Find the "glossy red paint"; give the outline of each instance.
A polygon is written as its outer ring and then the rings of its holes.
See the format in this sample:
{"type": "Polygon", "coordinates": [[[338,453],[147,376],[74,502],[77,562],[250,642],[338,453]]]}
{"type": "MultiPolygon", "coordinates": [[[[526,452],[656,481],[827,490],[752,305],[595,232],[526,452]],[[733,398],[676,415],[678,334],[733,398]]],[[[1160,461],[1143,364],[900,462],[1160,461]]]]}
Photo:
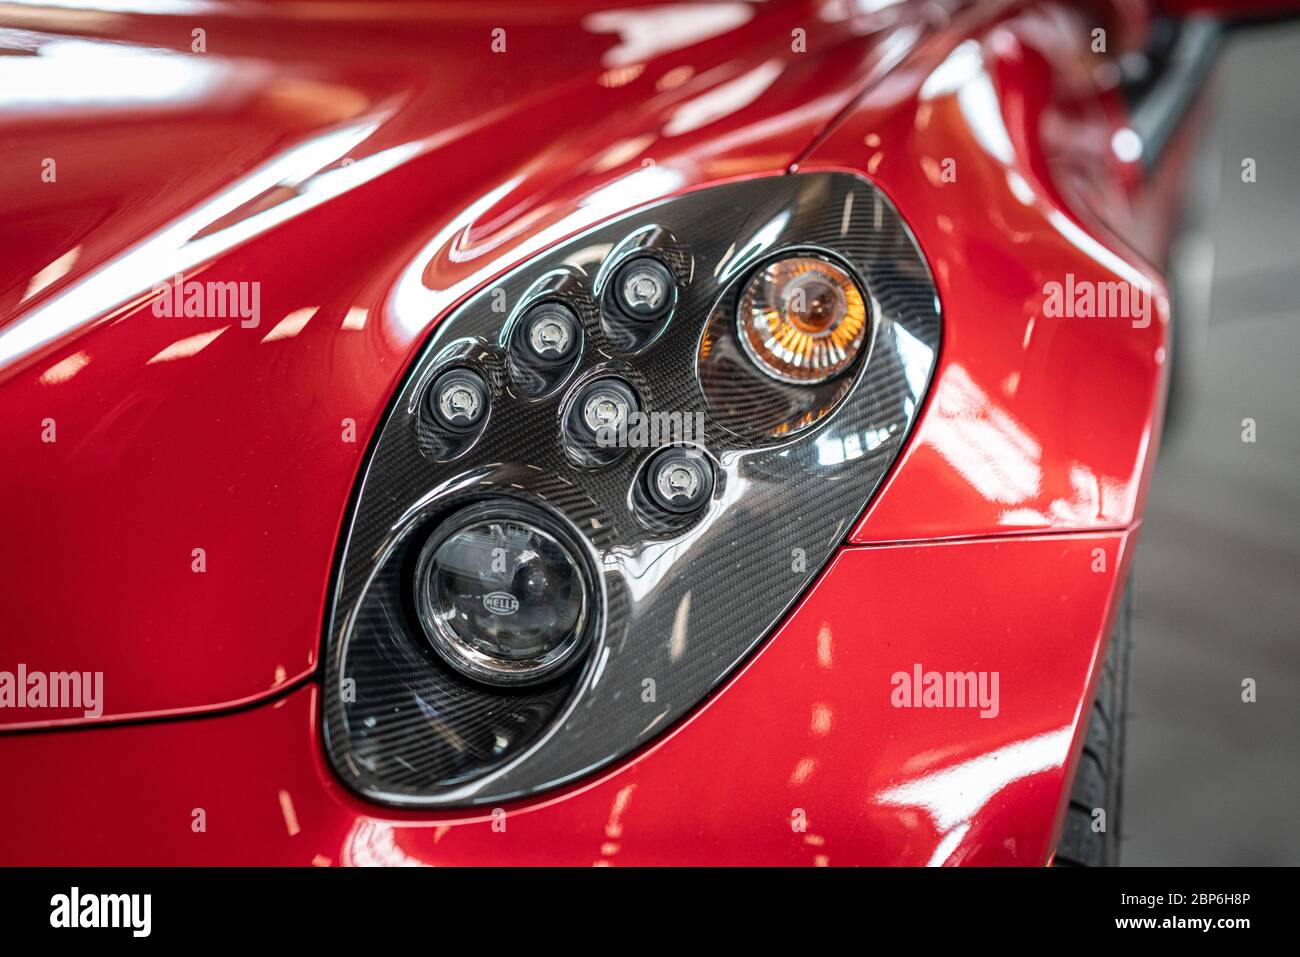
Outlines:
{"type": "MultiPolygon", "coordinates": [[[[781,171],[867,81],[933,28],[913,9],[868,17],[807,4],[674,6],[568,2],[526,6],[510,18],[505,53],[492,52],[497,12],[473,4],[385,6],[383,21],[358,8],[321,3],[205,12],[208,52],[191,53],[192,16],[0,9],[0,20],[41,56],[0,58],[26,94],[1,131],[0,194],[6,237],[0,261],[0,445],[9,455],[0,483],[4,631],[0,660],[42,671],[103,671],[107,720],[207,710],[262,698],[313,671],[336,538],[367,441],[398,380],[440,313],[531,252],[634,205],[712,181],[781,171]],[[186,280],[260,282],[260,321],[158,317],[152,288],[180,274],[186,280]],[[791,29],[815,22],[804,53],[791,50],[791,29]],[[42,183],[42,157],[56,158],[56,182],[42,183]]],[[[81,723],[81,713],[3,710],[0,725],[81,723]]]]}
{"type": "Polygon", "coordinates": [[[0,722],[29,728],[0,736],[0,761],[21,787],[0,792],[0,819],[23,822],[0,849],[0,863],[787,863],[1045,863],[1052,853],[1104,636],[1125,574],[1162,411],[1167,310],[1161,277],[1124,239],[1146,194],[1107,150],[1123,114],[1079,59],[1090,21],[1062,5],[983,4],[932,17],[933,5],[859,13],[850,4],[714,4],[690,23],[669,5],[538,4],[511,21],[504,62],[491,52],[492,13],[469,5],[384,5],[386,24],[354,7],[311,3],[206,13],[209,53],[190,54],[190,16],[0,9],[0,22],[52,54],[65,42],[107,56],[116,42],[176,75],[166,96],[118,87],[103,100],[42,101],[3,122],[0,191],[7,237],[0,261],[0,444],[5,448],[0,666],[104,671],[108,721],[253,705],[237,713],[91,729],[30,731],[78,716],[0,711],[0,722]],[[371,806],[340,789],[321,753],[314,684],[286,690],[313,673],[337,534],[369,434],[434,321],[465,295],[538,249],[631,206],[729,178],[779,173],[796,160],[800,169],[849,169],[873,179],[902,210],[935,271],[946,320],[939,373],[909,449],[857,529],[845,549],[775,637],[698,712],[647,750],[576,786],[506,808],[505,835],[482,813],[413,814],[371,806]],[[968,710],[894,709],[889,679],[919,662],[925,669],[998,672],[1001,696],[997,721],[968,710]],[[173,277],[263,282],[259,325],[153,316],[151,287],[173,277]],[[1151,323],[1042,317],[1045,284],[1071,276],[1092,281],[1134,280],[1153,290],[1151,323]],[[38,193],[42,157],[60,156],[58,188],[38,193]],[[808,55],[791,51],[791,30],[807,24],[808,55]],[[205,548],[207,572],[191,571],[193,548],[205,548]],[[41,442],[44,419],[56,422],[58,442],[41,442]],[[943,179],[950,158],[962,189],[943,179]]]}
{"type": "Polygon", "coordinates": [[[937,42],[857,103],[849,116],[798,165],[803,170],[850,168],[868,172],[906,214],[934,272],[946,318],[945,340],[927,408],[901,462],[850,538],[859,542],[966,537],[1038,530],[1122,529],[1134,520],[1158,433],[1166,376],[1168,304],[1162,276],[1115,233],[1131,225],[1130,202],[1110,146],[1116,126],[1107,96],[1077,52],[1087,42],[1088,22],[1060,9],[1033,7],[957,44],[937,42]],[[1053,282],[1062,290],[1122,282],[1148,310],[1143,316],[1101,318],[1051,317],[1047,308],[1053,282]]]}
{"type": "Polygon", "coordinates": [[[1059,795],[1067,783],[1072,743],[1088,710],[1088,684],[1115,590],[1129,559],[1125,533],[846,549],[775,637],[702,709],[655,745],[592,780],[543,798],[480,811],[407,814],[371,806],[340,790],[320,749],[314,685],[237,715],[87,731],[14,735],[0,745],[7,772],[25,785],[4,795],[7,817],[28,822],[10,836],[5,863],[540,864],[576,865],[745,864],[1042,864],[1051,855],[1059,795]],[[997,672],[999,717],[982,718],[978,709],[896,708],[894,673],[924,670],[997,672]],[[194,831],[195,809],[202,809],[206,831],[194,831]]]}

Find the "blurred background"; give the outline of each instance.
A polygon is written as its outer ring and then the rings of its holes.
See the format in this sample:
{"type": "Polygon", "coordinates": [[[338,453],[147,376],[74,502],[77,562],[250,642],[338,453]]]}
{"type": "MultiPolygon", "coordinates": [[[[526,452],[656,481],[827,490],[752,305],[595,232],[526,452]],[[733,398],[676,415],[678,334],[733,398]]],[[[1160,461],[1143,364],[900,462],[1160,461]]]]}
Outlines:
{"type": "Polygon", "coordinates": [[[1174,260],[1179,379],[1137,550],[1135,644],[1132,658],[1122,850],[1123,864],[1300,865],[1300,497],[1300,175],[1300,25],[1270,25],[1232,33],[1222,53],[1206,129],[1190,173],[1186,228],[1174,260]],[[1242,183],[1240,165],[1247,156],[1256,160],[1257,182],[1242,183]],[[1243,418],[1255,419],[1258,439],[1251,445],[1241,440],[1243,418]],[[1244,678],[1256,679],[1257,703],[1241,702],[1244,678]]]}

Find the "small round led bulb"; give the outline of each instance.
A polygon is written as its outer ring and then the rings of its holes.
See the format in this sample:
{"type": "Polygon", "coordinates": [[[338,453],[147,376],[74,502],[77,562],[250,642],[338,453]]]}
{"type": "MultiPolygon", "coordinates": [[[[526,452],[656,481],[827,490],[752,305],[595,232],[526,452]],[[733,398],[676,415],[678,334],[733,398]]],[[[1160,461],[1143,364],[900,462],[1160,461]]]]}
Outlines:
{"type": "Polygon", "coordinates": [[[567,361],[577,348],[581,333],[581,327],[577,315],[569,307],[557,302],[545,302],[531,308],[523,319],[522,339],[530,358],[546,363],[557,363],[567,361]]]}
{"type": "Polygon", "coordinates": [[[445,427],[454,431],[471,431],[482,422],[487,412],[490,400],[487,384],[478,374],[468,369],[458,368],[445,372],[436,379],[430,391],[430,406],[435,418],[445,427]]]}
{"type": "Polygon", "coordinates": [[[613,436],[626,427],[631,415],[639,410],[639,403],[636,394],[628,383],[616,377],[607,377],[592,381],[583,387],[575,398],[570,418],[582,438],[599,441],[604,436],[613,436]]]}
{"type": "Polygon", "coordinates": [[[662,318],[672,309],[675,290],[675,280],[670,270],[658,260],[647,256],[642,256],[633,259],[621,266],[613,278],[613,295],[619,310],[636,321],[653,322],[662,318]]]}
{"type": "Polygon", "coordinates": [[[646,474],[646,487],[651,499],[660,507],[675,513],[686,513],[694,511],[704,505],[712,494],[714,483],[713,467],[708,457],[698,450],[687,447],[670,446],[662,449],[649,461],[646,474]]]}

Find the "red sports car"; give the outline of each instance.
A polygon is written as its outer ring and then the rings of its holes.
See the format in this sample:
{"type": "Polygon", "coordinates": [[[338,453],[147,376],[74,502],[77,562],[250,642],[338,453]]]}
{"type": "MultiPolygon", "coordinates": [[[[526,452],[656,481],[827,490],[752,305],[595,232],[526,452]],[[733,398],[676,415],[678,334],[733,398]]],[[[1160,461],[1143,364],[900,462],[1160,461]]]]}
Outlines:
{"type": "Polygon", "coordinates": [[[1199,3],[1141,0],[987,2],[859,0],[543,0],[534,4],[48,0],[0,4],[0,529],[0,768],[1,864],[1099,865],[1116,861],[1129,625],[1126,585],[1163,417],[1174,339],[1164,271],[1200,89],[1224,26],[1199,3]]]}

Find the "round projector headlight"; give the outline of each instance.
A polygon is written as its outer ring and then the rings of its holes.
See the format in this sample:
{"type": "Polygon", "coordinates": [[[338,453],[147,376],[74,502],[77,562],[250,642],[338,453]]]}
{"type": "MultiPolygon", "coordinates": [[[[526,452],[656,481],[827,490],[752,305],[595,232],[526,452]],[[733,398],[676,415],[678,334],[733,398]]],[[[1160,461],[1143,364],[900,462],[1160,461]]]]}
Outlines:
{"type": "Polygon", "coordinates": [[[493,684],[533,683],[552,676],[577,659],[586,638],[590,613],[590,582],[579,557],[563,535],[546,530],[551,521],[542,513],[510,505],[481,503],[453,515],[435,530],[421,550],[416,569],[416,607],[423,630],[442,659],[462,674],[493,684]]]}
{"type": "Polygon", "coordinates": [[[796,255],[771,262],[752,277],[741,295],[737,309],[737,329],[744,351],[764,373],[777,380],[799,385],[825,382],[846,370],[862,350],[867,330],[867,308],[862,291],[846,270],[827,260],[808,255],[796,255]]]}

